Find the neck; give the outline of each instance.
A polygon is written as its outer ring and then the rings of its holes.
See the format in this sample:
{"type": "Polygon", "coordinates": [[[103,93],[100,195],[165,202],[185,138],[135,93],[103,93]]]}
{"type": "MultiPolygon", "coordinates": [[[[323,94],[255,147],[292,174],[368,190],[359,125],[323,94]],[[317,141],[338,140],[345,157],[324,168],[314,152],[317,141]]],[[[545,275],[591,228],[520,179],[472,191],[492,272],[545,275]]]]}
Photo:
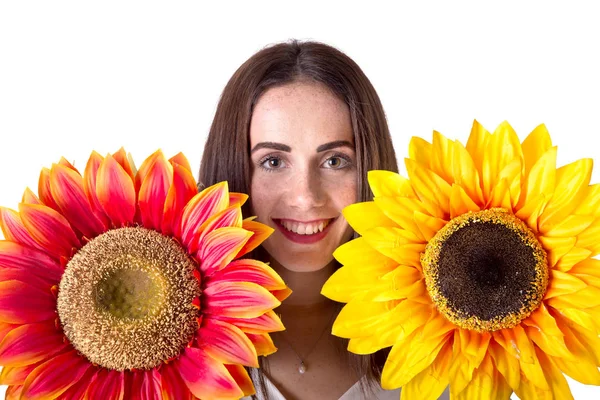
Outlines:
{"type": "Polygon", "coordinates": [[[281,314],[293,313],[298,316],[305,314],[312,314],[316,312],[323,312],[324,310],[331,309],[333,302],[325,297],[320,293],[324,284],[334,271],[335,267],[334,261],[318,271],[304,272],[291,271],[282,266],[273,259],[271,264],[293,292],[282,304],[277,310],[281,314]]]}

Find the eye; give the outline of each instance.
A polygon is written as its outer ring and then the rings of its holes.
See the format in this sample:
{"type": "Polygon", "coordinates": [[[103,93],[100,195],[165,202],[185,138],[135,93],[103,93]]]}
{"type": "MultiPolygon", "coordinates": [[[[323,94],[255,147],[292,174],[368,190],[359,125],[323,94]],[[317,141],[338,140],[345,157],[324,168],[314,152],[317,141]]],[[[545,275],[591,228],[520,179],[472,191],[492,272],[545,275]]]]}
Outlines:
{"type": "Polygon", "coordinates": [[[282,159],[276,156],[267,156],[260,160],[259,163],[260,167],[266,170],[274,170],[279,169],[284,167],[284,163],[282,159]]]}
{"type": "Polygon", "coordinates": [[[342,169],[347,167],[352,164],[351,163],[347,156],[343,155],[335,155],[331,157],[330,157],[325,161],[324,165],[326,168],[333,169],[342,169]]]}

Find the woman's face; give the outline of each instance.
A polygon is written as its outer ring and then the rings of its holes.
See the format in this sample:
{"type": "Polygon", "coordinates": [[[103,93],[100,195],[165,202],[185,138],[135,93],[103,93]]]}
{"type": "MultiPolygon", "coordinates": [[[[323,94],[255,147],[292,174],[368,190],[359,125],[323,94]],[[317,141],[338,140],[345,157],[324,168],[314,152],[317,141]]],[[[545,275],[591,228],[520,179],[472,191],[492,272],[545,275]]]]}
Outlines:
{"type": "Polygon", "coordinates": [[[357,201],[357,175],[355,146],[349,110],[347,105],[324,86],[316,83],[300,82],[270,89],[261,96],[254,109],[250,129],[252,172],[250,196],[252,211],[259,221],[272,227],[276,230],[263,245],[272,258],[287,269],[294,271],[314,271],[323,268],[333,260],[332,252],[341,244],[351,238],[352,230],[341,214],[342,208],[357,201]]]}

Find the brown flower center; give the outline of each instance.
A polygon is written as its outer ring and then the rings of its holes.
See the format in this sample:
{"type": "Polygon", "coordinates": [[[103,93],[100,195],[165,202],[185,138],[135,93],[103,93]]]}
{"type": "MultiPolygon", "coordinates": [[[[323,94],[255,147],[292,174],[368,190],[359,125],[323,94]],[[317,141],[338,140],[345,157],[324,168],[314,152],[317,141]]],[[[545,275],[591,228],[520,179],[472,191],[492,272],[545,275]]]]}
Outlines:
{"type": "Polygon", "coordinates": [[[57,305],[60,320],[65,334],[76,349],[92,362],[113,370],[138,369],[150,369],[178,355],[191,339],[197,327],[198,309],[191,304],[200,293],[200,285],[193,273],[197,265],[176,241],[157,232],[139,227],[131,227],[111,230],[95,238],[84,246],[69,262],[60,283],[57,305]]]}
{"type": "Polygon", "coordinates": [[[546,253],[532,231],[520,219],[503,209],[492,209],[460,215],[443,227],[427,245],[422,261],[428,291],[438,310],[457,326],[478,331],[491,331],[514,327],[539,307],[545,293],[548,281],[548,271],[546,253]]]}

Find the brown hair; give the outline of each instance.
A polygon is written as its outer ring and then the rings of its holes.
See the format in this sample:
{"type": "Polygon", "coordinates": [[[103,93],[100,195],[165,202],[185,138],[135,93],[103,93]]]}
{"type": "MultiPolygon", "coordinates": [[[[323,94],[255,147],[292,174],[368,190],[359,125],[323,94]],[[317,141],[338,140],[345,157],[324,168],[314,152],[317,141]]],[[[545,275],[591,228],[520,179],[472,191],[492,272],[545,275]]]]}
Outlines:
{"type": "MultiPolygon", "coordinates": [[[[203,152],[199,176],[200,185],[207,186],[227,180],[231,191],[249,193],[251,173],[249,131],[253,109],[262,94],[270,88],[304,80],[322,83],[349,106],[356,149],[358,179],[357,194],[359,201],[372,200],[372,193],[367,183],[367,171],[381,169],[397,172],[398,168],[390,134],[382,105],[375,89],[357,64],[341,51],[319,42],[293,40],[266,47],[255,54],[239,67],[227,84],[220,98],[203,152]]],[[[385,356],[381,351],[369,357],[351,357],[361,373],[366,373],[371,382],[379,379],[385,356]]],[[[264,380],[260,382],[264,390],[264,380]]],[[[251,210],[245,209],[246,214],[251,210]]]]}

